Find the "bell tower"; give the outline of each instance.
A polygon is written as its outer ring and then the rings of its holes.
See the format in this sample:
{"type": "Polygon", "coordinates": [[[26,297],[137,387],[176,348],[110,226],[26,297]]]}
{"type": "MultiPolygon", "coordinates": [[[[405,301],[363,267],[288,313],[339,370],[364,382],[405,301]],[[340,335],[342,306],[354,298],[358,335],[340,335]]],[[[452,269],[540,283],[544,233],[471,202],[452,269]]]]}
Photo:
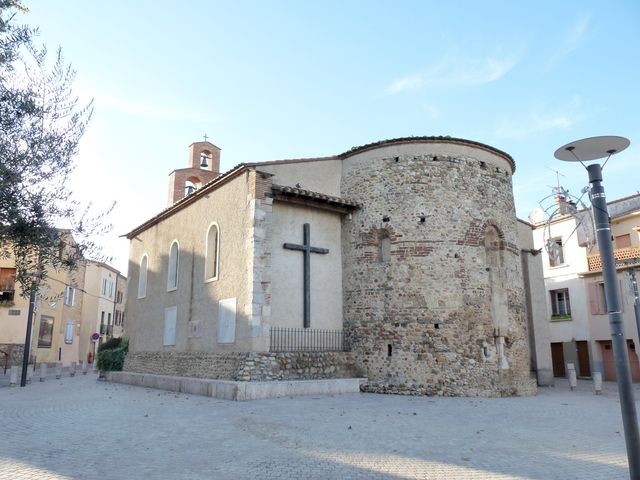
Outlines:
{"type": "Polygon", "coordinates": [[[220,153],[220,148],[208,141],[205,134],[204,139],[206,140],[192,143],[189,147],[188,167],[172,171],[169,175],[168,206],[172,205],[184,197],[192,194],[199,188],[219,175],[220,153]]]}

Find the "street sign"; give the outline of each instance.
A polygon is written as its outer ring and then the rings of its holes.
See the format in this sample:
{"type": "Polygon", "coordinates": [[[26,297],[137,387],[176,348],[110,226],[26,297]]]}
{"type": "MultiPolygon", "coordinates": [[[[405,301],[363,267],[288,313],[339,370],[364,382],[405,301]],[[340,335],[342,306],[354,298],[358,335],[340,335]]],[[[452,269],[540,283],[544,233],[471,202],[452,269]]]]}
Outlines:
{"type": "Polygon", "coordinates": [[[100,338],[100,334],[96,332],[90,336],[91,341],[95,343],[96,341],[97,343],[100,338]]]}

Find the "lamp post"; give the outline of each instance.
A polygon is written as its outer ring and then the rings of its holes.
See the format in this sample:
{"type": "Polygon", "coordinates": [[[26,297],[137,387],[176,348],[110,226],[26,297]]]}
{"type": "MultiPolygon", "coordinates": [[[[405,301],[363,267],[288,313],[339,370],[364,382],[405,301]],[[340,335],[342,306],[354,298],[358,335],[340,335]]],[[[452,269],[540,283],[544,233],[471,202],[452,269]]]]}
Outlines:
{"type": "Polygon", "coordinates": [[[33,320],[35,308],[37,288],[37,284],[35,280],[31,283],[31,287],[27,320],[25,343],[24,347],[20,386],[25,388],[27,381],[27,373],[31,347],[31,341],[33,320]]]}
{"type": "Polygon", "coordinates": [[[580,162],[588,171],[590,187],[590,194],[601,261],[605,292],[615,363],[616,374],[630,475],[631,480],[640,480],[640,438],[627,349],[620,306],[620,301],[611,233],[611,228],[604,188],[602,184],[602,170],[611,156],[627,148],[630,142],[625,137],[609,136],[600,136],[575,141],[557,149],[554,155],[558,160],[580,162]],[[604,164],[594,163],[587,166],[583,162],[596,160],[606,158],[604,164]]]}

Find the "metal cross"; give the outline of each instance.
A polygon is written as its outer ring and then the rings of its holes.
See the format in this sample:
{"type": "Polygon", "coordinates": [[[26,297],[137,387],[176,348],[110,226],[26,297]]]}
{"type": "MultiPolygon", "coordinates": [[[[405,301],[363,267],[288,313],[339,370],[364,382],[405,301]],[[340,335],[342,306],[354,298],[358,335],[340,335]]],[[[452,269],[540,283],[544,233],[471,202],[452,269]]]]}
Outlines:
{"type": "Polygon", "coordinates": [[[310,225],[306,222],[303,226],[303,244],[301,245],[289,243],[284,243],[283,248],[288,249],[302,251],[304,255],[303,270],[304,281],[303,290],[304,293],[303,298],[304,298],[303,323],[304,328],[310,328],[310,322],[311,305],[310,300],[310,261],[311,253],[325,254],[329,253],[329,249],[311,246],[310,237],[310,225]]]}
{"type": "Polygon", "coordinates": [[[206,133],[204,135],[204,141],[206,142],[208,139],[208,137],[206,133]]]}

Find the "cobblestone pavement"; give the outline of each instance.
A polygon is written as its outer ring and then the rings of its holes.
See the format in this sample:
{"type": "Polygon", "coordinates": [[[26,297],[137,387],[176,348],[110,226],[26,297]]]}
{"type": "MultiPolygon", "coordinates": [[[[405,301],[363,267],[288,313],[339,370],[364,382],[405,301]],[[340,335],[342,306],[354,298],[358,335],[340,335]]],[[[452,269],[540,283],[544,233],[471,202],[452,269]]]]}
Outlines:
{"type": "Polygon", "coordinates": [[[581,479],[628,479],[624,439],[615,384],[606,384],[604,395],[593,395],[590,383],[582,382],[573,393],[563,381],[554,388],[540,389],[538,396],[525,398],[444,398],[359,394],[272,399],[241,403],[96,381],[95,374],[49,380],[24,387],[0,388],[0,480],[38,479],[361,479],[581,479]]]}

